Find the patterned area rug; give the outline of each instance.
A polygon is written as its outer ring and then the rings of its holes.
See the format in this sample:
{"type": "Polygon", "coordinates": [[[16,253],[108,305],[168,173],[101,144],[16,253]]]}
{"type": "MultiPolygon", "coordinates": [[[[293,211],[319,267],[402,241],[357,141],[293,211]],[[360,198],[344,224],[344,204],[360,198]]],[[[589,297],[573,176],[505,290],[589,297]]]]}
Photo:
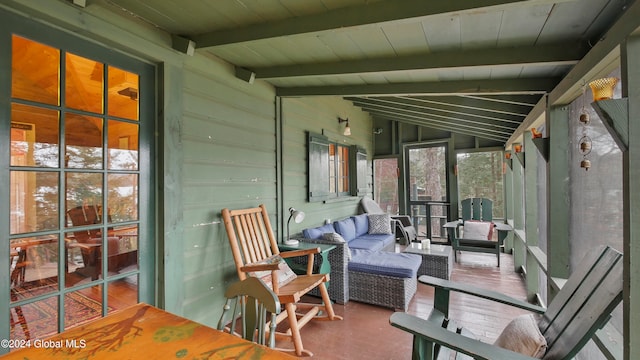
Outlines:
{"type": "MultiPolygon", "coordinates": [[[[16,307],[12,307],[10,311],[11,321],[11,339],[30,339],[43,338],[57,333],[58,315],[58,296],[54,296],[57,290],[57,278],[50,279],[27,282],[22,286],[11,289],[13,300],[21,300],[47,294],[54,295],[42,300],[16,307]]],[[[102,316],[102,303],[84,294],[91,293],[96,298],[100,298],[99,291],[93,288],[89,288],[65,294],[64,298],[65,318],[65,329],[82,324],[102,316]]]]}

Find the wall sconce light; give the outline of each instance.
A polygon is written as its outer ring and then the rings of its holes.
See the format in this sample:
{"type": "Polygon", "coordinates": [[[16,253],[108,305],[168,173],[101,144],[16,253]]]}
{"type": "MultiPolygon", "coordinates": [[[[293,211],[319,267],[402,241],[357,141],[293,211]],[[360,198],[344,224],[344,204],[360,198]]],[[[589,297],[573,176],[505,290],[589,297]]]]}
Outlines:
{"type": "Polygon", "coordinates": [[[511,152],[505,152],[505,159],[509,160],[510,158],[511,160],[511,152]]]}
{"type": "Polygon", "coordinates": [[[522,145],[520,144],[514,144],[513,146],[514,150],[516,153],[520,153],[522,150],[522,145]]]}
{"type": "Polygon", "coordinates": [[[338,116],[338,120],[339,124],[345,122],[346,122],[346,125],[344,130],[343,135],[348,136],[352,135],[351,134],[351,130],[349,124],[349,118],[343,119],[339,117],[338,116]]]}
{"type": "Polygon", "coordinates": [[[305,213],[297,210],[292,207],[289,208],[290,215],[287,222],[287,238],[284,243],[287,245],[296,245],[300,242],[299,241],[294,239],[290,239],[290,235],[289,226],[291,220],[293,219],[295,223],[300,223],[304,220],[305,216],[305,213]]]}
{"type": "Polygon", "coordinates": [[[383,129],[381,128],[376,128],[373,130],[373,134],[378,135],[383,133],[383,129]]]}
{"type": "Polygon", "coordinates": [[[610,99],[613,97],[614,90],[617,83],[619,79],[615,77],[608,77],[606,78],[597,79],[589,83],[593,96],[593,101],[597,101],[601,100],[610,99]]]}

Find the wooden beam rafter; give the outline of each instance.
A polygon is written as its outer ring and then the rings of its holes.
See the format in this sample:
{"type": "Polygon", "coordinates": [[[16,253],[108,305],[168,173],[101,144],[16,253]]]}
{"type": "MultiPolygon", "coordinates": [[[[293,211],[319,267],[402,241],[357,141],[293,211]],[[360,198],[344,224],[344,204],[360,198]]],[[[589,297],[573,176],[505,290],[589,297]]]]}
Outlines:
{"type": "Polygon", "coordinates": [[[566,65],[575,65],[588,50],[576,42],[569,44],[561,44],[541,46],[521,47],[512,47],[429,53],[404,56],[372,58],[365,61],[359,60],[314,63],[252,68],[258,79],[269,79],[312,76],[322,76],[418,70],[505,66],[566,65]]]}
{"type": "Polygon", "coordinates": [[[266,22],[237,28],[218,30],[189,37],[196,43],[198,48],[204,48],[249,41],[331,30],[364,25],[406,20],[441,14],[456,13],[491,8],[504,8],[525,3],[533,5],[557,3],[571,0],[471,0],[449,1],[387,0],[364,5],[339,8],[318,14],[288,18],[280,21],[266,22]]]}
{"type": "Polygon", "coordinates": [[[487,94],[497,95],[502,94],[518,94],[522,95],[537,94],[545,94],[552,89],[561,80],[558,78],[519,78],[513,79],[466,80],[456,81],[430,82],[400,83],[357,85],[341,85],[297,87],[281,87],[276,89],[277,96],[287,97],[292,96],[309,96],[332,95],[346,96],[351,95],[416,95],[423,94],[446,95],[487,94]]]}

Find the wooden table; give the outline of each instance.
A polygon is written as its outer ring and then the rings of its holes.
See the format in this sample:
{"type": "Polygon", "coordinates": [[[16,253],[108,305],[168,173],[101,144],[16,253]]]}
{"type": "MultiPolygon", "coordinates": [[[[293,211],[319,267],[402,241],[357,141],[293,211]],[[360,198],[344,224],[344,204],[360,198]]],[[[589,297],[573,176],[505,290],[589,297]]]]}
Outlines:
{"type": "Polygon", "coordinates": [[[19,349],[0,357],[2,359],[120,359],[244,359],[297,359],[292,356],[245,340],[172,314],[147,304],[141,303],[112,314],[108,316],[61,333],[46,340],[32,340],[29,345],[24,344],[19,349]]]}

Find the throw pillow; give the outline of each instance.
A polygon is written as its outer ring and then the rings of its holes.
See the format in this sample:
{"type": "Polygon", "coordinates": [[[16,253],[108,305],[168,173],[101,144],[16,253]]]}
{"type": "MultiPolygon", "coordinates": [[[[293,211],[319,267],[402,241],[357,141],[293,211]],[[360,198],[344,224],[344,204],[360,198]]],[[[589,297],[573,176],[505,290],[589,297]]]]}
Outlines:
{"type": "Polygon", "coordinates": [[[536,320],[532,314],[527,314],[516,317],[508,324],[496,340],[494,345],[529,356],[541,359],[545,354],[547,347],[546,340],[539,330],[536,320]]]}
{"type": "Polygon", "coordinates": [[[490,222],[486,222],[470,220],[464,221],[462,239],[490,240],[494,237],[492,235],[494,223],[490,222]]]}
{"type": "Polygon", "coordinates": [[[369,226],[369,234],[392,234],[390,214],[368,214],[369,226]]]}
{"type": "MultiPolygon", "coordinates": [[[[340,234],[336,233],[327,233],[323,234],[323,239],[329,241],[339,243],[343,243],[347,242],[345,240],[340,234]]],[[[347,255],[347,259],[350,261],[352,257],[351,251],[347,243],[344,248],[347,255]]]]}
{"type": "MultiPolygon", "coordinates": [[[[250,265],[267,264],[279,264],[279,270],[277,270],[278,287],[280,288],[295,279],[297,276],[288,265],[280,255],[273,255],[263,260],[253,263],[250,265]]],[[[270,289],[273,289],[272,271],[262,271],[250,272],[246,273],[251,276],[260,278],[270,289]]]]}

